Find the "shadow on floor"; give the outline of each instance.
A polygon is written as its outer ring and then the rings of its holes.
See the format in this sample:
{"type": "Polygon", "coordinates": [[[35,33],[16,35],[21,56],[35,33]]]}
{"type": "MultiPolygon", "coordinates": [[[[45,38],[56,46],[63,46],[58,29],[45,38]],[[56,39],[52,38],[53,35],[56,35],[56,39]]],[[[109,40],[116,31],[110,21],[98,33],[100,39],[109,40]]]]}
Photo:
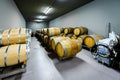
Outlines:
{"type": "Polygon", "coordinates": [[[21,74],[19,74],[12,76],[2,79],[3,80],[21,80],[22,76],[22,72],[21,74]]]}
{"type": "Polygon", "coordinates": [[[60,61],[54,65],[56,66],[56,67],[60,72],[70,70],[75,68],[76,67],[81,65],[85,63],[84,61],[79,58],[75,57],[71,58],[64,60],[60,61]]]}

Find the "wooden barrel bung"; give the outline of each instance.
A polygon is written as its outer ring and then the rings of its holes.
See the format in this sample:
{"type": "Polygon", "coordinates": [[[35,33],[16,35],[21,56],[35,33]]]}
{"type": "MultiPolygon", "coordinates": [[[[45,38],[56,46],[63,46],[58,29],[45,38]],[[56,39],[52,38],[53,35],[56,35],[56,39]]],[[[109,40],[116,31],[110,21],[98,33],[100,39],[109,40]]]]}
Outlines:
{"type": "Polygon", "coordinates": [[[18,64],[23,62],[27,60],[27,54],[26,50],[27,52],[26,45],[27,44],[17,44],[15,45],[5,46],[0,48],[0,67],[10,66],[18,64]]]}
{"type": "Polygon", "coordinates": [[[56,44],[61,41],[68,39],[70,38],[66,37],[54,37],[51,41],[51,46],[53,50],[55,50],[56,44]]]}
{"type": "Polygon", "coordinates": [[[86,36],[84,39],[84,45],[85,45],[89,48],[93,48],[91,47],[95,46],[96,42],[97,42],[102,39],[104,38],[100,35],[94,34],[92,35],[86,36]]]}
{"type": "Polygon", "coordinates": [[[64,29],[64,33],[67,34],[73,33],[73,28],[69,27],[64,29]]]}
{"type": "Polygon", "coordinates": [[[88,33],[88,29],[85,27],[78,27],[74,28],[74,32],[73,30],[74,35],[79,36],[80,35],[87,34],[88,33]]]}
{"type": "Polygon", "coordinates": [[[81,35],[77,37],[77,41],[78,39],[81,43],[82,44],[83,44],[84,38],[88,36],[89,35],[84,34],[86,35],[81,35]]]}
{"type": "Polygon", "coordinates": [[[48,36],[52,37],[50,36],[56,36],[60,34],[61,32],[60,33],[60,28],[54,27],[52,28],[48,28],[47,30],[48,36]]]}
{"type": "Polygon", "coordinates": [[[59,57],[64,59],[65,58],[73,57],[74,56],[80,51],[81,51],[82,47],[80,41],[79,40],[67,39],[68,40],[64,40],[62,41],[57,43],[56,48],[56,52],[59,57]]]}

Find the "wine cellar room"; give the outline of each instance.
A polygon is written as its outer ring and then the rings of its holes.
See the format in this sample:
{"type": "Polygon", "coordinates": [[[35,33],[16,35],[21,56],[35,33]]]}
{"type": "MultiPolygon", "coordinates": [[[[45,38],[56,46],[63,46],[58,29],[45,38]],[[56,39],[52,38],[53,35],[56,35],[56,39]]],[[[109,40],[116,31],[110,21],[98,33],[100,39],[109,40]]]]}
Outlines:
{"type": "Polygon", "coordinates": [[[120,8],[120,0],[0,0],[0,80],[120,80],[120,8]]]}

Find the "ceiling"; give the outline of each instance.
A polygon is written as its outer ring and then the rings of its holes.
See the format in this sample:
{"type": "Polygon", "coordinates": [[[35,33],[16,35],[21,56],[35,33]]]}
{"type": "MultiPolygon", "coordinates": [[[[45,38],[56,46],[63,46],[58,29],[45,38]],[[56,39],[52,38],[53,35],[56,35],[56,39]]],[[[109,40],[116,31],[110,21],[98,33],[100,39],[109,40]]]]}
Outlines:
{"type": "Polygon", "coordinates": [[[17,6],[27,22],[30,21],[34,21],[38,19],[39,20],[49,21],[58,17],[73,10],[86,4],[94,0],[14,0],[17,6]]]}

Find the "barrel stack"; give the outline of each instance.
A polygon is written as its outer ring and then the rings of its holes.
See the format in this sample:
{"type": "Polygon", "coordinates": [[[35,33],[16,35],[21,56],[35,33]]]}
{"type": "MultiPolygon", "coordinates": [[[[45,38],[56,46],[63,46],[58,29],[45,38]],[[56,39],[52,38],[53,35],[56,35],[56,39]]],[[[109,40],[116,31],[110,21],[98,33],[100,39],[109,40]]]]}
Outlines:
{"type": "Polygon", "coordinates": [[[9,29],[1,31],[0,44],[2,47],[0,47],[0,67],[12,66],[22,63],[26,64],[27,58],[27,56],[30,50],[31,36],[31,31],[30,29],[22,28],[12,28],[14,29],[9,29]]]}
{"type": "Polygon", "coordinates": [[[64,59],[69,58],[75,56],[80,50],[81,52],[82,46],[82,45],[87,46],[85,47],[91,48],[95,46],[97,41],[101,39],[103,39],[103,37],[99,35],[88,35],[88,29],[86,27],[82,26],[78,27],[74,27],[76,28],[71,27],[59,28],[55,27],[47,28],[43,28],[38,31],[40,32],[36,31],[37,35],[38,36],[36,36],[43,46],[48,49],[52,51],[57,54],[60,59],[64,59]]]}

